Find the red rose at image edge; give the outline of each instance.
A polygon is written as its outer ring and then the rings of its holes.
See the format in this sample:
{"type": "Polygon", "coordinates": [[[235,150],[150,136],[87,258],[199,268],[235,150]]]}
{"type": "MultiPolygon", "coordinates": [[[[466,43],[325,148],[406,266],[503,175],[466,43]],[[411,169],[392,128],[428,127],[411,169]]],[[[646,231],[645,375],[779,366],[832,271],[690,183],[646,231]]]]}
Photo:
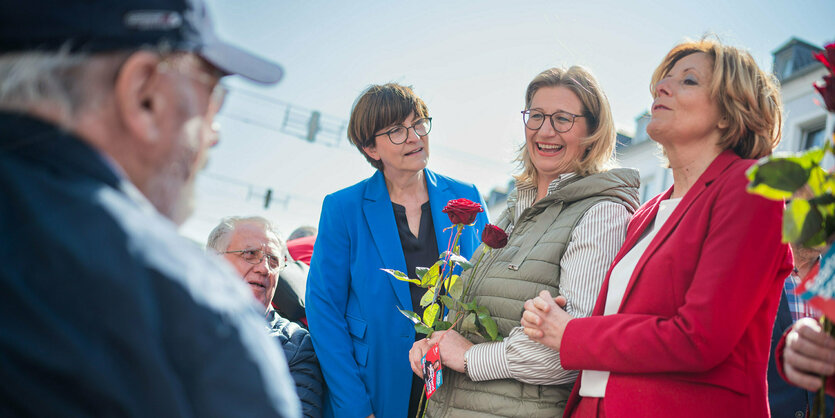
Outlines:
{"type": "Polygon", "coordinates": [[[822,63],[828,68],[831,73],[835,73],[835,43],[832,43],[825,46],[825,51],[818,53],[813,54],[814,58],[815,58],[822,63]]]}
{"type": "Polygon", "coordinates": [[[442,211],[448,215],[452,224],[462,224],[469,225],[474,222],[478,213],[483,212],[483,210],[480,204],[462,198],[449,201],[442,211]]]}
{"type": "MultiPolygon", "coordinates": [[[[824,81],[824,85],[822,86],[815,84],[814,87],[820,94],[823,97],[825,106],[829,112],[835,112],[835,75],[830,74],[823,77],[824,81]]],[[[832,53],[835,55],[835,52],[832,53]]]]}
{"type": "Polygon", "coordinates": [[[506,232],[497,226],[488,223],[483,231],[481,239],[484,244],[489,247],[495,249],[504,248],[507,244],[508,237],[506,232]]]}

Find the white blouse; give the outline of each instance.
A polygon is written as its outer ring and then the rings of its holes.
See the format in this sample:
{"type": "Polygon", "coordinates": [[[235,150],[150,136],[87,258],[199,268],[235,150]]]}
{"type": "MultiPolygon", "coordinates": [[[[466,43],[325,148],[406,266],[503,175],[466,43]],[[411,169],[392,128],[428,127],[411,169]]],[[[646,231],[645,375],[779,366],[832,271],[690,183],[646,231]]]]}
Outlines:
{"type": "MultiPolygon", "coordinates": [[[[659,205],[659,209],[653,222],[635,245],[613,268],[610,276],[604,315],[616,314],[622,302],[629,281],[639,260],[657,233],[662,227],[680,202],[681,198],[662,200],[659,205]]],[[[609,371],[583,370],[579,394],[583,397],[604,397],[609,375],[609,371]]]]}

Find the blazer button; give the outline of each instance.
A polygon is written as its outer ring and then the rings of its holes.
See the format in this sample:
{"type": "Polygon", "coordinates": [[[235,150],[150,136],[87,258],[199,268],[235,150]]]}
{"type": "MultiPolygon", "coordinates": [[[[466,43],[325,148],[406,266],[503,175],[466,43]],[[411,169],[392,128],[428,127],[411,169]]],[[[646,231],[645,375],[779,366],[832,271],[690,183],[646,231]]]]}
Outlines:
{"type": "Polygon", "coordinates": [[[797,418],[804,418],[805,416],[805,412],[800,411],[796,411],[794,415],[797,418]]]}

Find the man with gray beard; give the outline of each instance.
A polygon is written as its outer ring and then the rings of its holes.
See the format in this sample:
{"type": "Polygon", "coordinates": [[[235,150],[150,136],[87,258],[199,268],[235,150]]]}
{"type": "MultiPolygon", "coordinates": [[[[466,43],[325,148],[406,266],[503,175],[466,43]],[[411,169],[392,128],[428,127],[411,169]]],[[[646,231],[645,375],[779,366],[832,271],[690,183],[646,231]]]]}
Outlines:
{"type": "Polygon", "coordinates": [[[300,407],[282,352],[263,331],[264,319],[247,288],[226,265],[205,256],[201,250],[177,234],[176,228],[190,213],[195,175],[205,165],[208,149],[219,141],[213,118],[221,107],[224,91],[220,78],[234,73],[263,84],[279,81],[281,68],[216,39],[204,5],[197,0],[0,0],[0,265],[0,416],[218,416],[299,417],[300,407]]]}

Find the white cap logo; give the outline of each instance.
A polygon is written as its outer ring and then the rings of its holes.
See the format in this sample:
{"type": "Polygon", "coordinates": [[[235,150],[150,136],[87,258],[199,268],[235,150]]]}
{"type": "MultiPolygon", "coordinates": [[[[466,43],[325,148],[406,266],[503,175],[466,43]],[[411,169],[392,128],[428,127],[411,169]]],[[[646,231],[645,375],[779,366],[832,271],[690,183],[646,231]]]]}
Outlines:
{"type": "Polygon", "coordinates": [[[183,22],[182,16],[175,11],[149,10],[130,11],[125,15],[124,22],[125,26],[132,29],[144,31],[153,30],[169,30],[181,27],[183,22]]]}

